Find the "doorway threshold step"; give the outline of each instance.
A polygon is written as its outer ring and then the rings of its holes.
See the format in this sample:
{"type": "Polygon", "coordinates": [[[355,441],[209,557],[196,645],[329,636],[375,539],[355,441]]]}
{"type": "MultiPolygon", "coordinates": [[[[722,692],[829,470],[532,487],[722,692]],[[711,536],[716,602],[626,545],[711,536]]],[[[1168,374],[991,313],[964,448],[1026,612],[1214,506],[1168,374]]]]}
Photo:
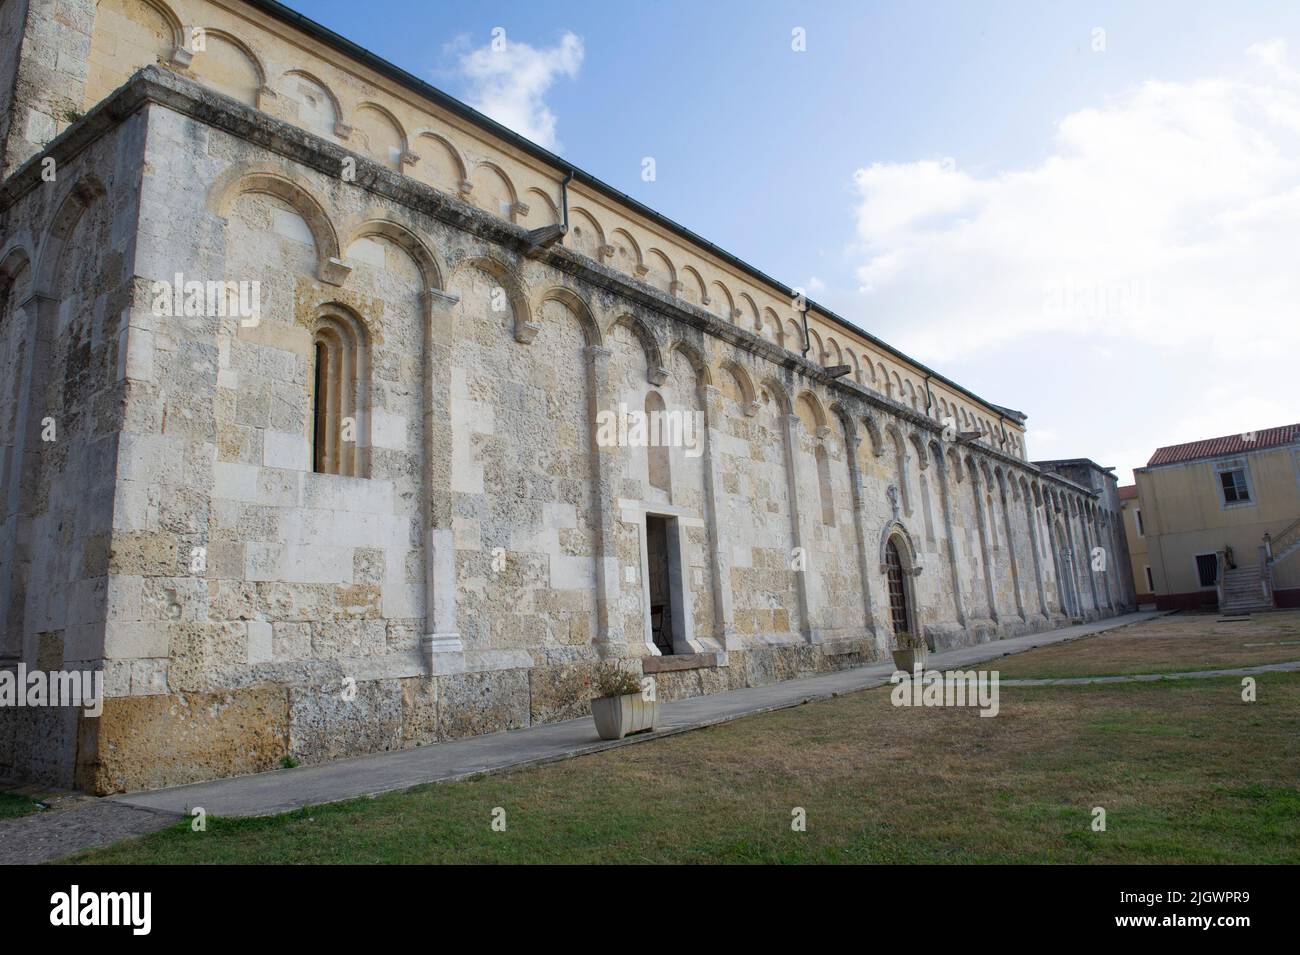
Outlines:
{"type": "Polygon", "coordinates": [[[663,655],[657,656],[643,656],[642,661],[642,669],[645,674],[703,668],[717,667],[719,654],[715,652],[663,655]]]}

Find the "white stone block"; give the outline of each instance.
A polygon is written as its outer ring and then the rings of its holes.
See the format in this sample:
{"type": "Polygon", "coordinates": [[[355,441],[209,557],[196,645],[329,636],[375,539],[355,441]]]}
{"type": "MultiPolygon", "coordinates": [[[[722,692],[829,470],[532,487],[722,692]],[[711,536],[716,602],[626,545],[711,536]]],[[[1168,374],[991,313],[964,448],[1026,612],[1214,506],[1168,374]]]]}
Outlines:
{"type": "Polygon", "coordinates": [[[257,466],[230,462],[217,462],[214,467],[213,496],[243,502],[259,502],[261,498],[259,490],[259,478],[260,470],[257,466]]]}
{"type": "Polygon", "coordinates": [[[370,443],[374,447],[396,450],[406,450],[408,446],[408,420],[406,416],[391,413],[383,409],[374,408],[371,412],[371,426],[370,443]]]}
{"type": "Polygon", "coordinates": [[[310,443],[305,435],[283,433],[266,429],[263,436],[263,463],[265,467],[304,471],[311,467],[311,454],[310,443]]]}
{"type": "Polygon", "coordinates": [[[309,226],[301,216],[287,210],[277,208],[272,210],[272,226],[274,231],[287,238],[300,243],[314,246],[315,240],[309,226]]]}
{"type": "Polygon", "coordinates": [[[352,583],[353,565],[353,548],[335,546],[286,544],[279,563],[282,581],[294,583],[352,583]]]}
{"type": "Polygon", "coordinates": [[[138,622],[114,624],[108,627],[105,636],[104,654],[106,658],[120,660],[162,657],[168,656],[169,650],[168,624],[156,622],[143,623],[138,622]]]}
{"type": "Polygon", "coordinates": [[[271,623],[263,621],[249,621],[247,625],[248,638],[247,642],[248,664],[255,664],[269,662],[273,659],[273,628],[271,623]]]}

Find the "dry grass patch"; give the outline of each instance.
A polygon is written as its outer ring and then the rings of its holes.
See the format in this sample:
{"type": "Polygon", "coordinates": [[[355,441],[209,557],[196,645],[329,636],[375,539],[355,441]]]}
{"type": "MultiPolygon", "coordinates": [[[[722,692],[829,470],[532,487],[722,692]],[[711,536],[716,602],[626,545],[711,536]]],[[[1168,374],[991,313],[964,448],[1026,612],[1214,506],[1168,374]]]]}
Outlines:
{"type": "Polygon", "coordinates": [[[1216,615],[1180,614],[1158,618],[1102,634],[1022,653],[982,665],[998,669],[1003,678],[1046,678],[1196,671],[1300,660],[1300,610],[1256,615],[1239,621],[1225,622],[1216,615]]]}
{"type": "Polygon", "coordinates": [[[192,833],[186,825],[88,855],[95,862],[1005,862],[1300,862],[1300,674],[1268,674],[1259,679],[1259,703],[1242,703],[1238,681],[1228,678],[1100,686],[1003,688],[1000,716],[981,719],[975,710],[894,708],[884,687],[546,766],[259,820],[210,820],[208,833],[192,833]],[[1090,827],[1094,805],[1108,809],[1108,831],[1095,834],[1090,827]],[[495,833],[490,824],[495,807],[506,809],[507,831],[495,833]],[[807,810],[807,832],[791,831],[793,808],[807,810]]]}

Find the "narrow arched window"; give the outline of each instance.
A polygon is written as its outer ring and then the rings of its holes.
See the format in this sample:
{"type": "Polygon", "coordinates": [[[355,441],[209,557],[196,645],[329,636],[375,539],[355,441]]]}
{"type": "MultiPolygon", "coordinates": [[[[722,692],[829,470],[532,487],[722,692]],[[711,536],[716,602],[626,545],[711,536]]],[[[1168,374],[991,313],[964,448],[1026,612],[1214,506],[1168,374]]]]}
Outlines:
{"type": "Polygon", "coordinates": [[[666,407],[663,399],[656,391],[647,393],[644,406],[646,420],[648,479],[651,486],[671,494],[671,464],[670,449],[667,438],[672,432],[667,426],[666,407]]]}
{"type": "Polygon", "coordinates": [[[332,307],[321,312],[316,321],[313,339],[312,447],[313,469],[316,473],[361,477],[368,476],[368,352],[364,327],[356,317],[344,309],[332,307]]]}
{"type": "Polygon", "coordinates": [[[824,447],[818,446],[815,451],[819,484],[822,519],[823,524],[830,526],[835,526],[835,511],[830,472],[829,457],[824,447]]]}

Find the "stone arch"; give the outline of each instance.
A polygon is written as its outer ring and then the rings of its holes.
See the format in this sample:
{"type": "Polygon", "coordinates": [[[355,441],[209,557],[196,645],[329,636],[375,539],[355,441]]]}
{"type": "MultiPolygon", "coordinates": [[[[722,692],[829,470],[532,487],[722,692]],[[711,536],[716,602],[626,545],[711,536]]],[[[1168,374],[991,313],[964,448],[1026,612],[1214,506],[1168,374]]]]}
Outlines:
{"type": "Polygon", "coordinates": [[[484,160],[475,165],[470,176],[472,187],[471,197],[478,208],[505,220],[513,222],[517,211],[518,197],[514,184],[504,169],[495,163],[484,160]]]}
{"type": "Polygon", "coordinates": [[[741,313],[741,318],[748,318],[747,328],[762,337],[764,329],[764,322],[758,307],[752,297],[746,292],[742,291],[737,295],[738,307],[741,313]]]}
{"type": "Polygon", "coordinates": [[[962,461],[960,456],[954,448],[949,448],[946,452],[946,456],[948,464],[948,470],[953,476],[957,484],[962,484],[965,474],[962,461]]]}
{"type": "Polygon", "coordinates": [[[235,166],[219,175],[209,190],[206,204],[209,210],[224,220],[228,218],[235,202],[242,194],[250,193],[271,195],[289,204],[303,219],[313,236],[318,262],[318,278],[330,284],[340,285],[346,278],[347,269],[341,262],[338,234],[322,203],[287,167],[271,163],[235,166]]]}
{"type": "Polygon", "coordinates": [[[467,162],[457,146],[452,140],[435,130],[424,128],[415,132],[411,138],[412,148],[421,157],[416,169],[417,178],[450,194],[463,197],[470,189],[469,175],[467,162]]]}
{"type": "Polygon", "coordinates": [[[927,469],[929,464],[929,457],[924,439],[919,433],[913,431],[908,433],[908,439],[911,443],[916,451],[919,469],[923,471],[927,469]]]}
{"type": "Polygon", "coordinates": [[[396,170],[401,171],[409,149],[407,136],[404,127],[395,115],[387,107],[372,101],[365,101],[357,106],[351,117],[352,138],[371,158],[396,170]]]}
{"type": "Polygon", "coordinates": [[[61,290],[56,287],[59,271],[67,241],[84,213],[106,193],[103,183],[94,175],[87,175],[74,183],[64,196],[41,243],[33,274],[33,291],[40,295],[52,298],[60,298],[61,290]]]}
{"type": "Polygon", "coordinates": [[[697,377],[697,382],[701,385],[712,385],[712,376],[709,366],[696,346],[681,339],[677,339],[672,342],[667,356],[670,362],[674,353],[680,352],[690,364],[697,377]]]}
{"type": "Polygon", "coordinates": [[[363,319],[348,306],[338,302],[328,302],[316,307],[312,325],[313,344],[312,407],[312,467],[315,472],[357,477],[369,477],[370,383],[369,331],[363,319]],[[345,424],[349,419],[353,422],[354,440],[347,439],[345,424]]]}
{"type": "Polygon", "coordinates": [[[616,267],[628,274],[639,276],[643,274],[645,268],[640,246],[630,232],[622,228],[616,228],[611,231],[608,243],[616,249],[614,254],[616,267]]]}
{"type": "Polygon", "coordinates": [[[911,576],[917,576],[922,569],[919,553],[906,527],[900,520],[890,519],[885,524],[879,537],[878,551],[880,572],[884,574],[887,570],[886,561],[886,548],[891,539],[900,544],[899,553],[904,562],[904,571],[911,576]]]}
{"type": "Polygon", "coordinates": [[[597,262],[601,261],[601,249],[606,246],[603,229],[594,216],[583,207],[571,207],[570,212],[568,240],[566,244],[575,251],[597,262]]]}
{"type": "Polygon", "coordinates": [[[697,270],[690,265],[684,265],[680,271],[679,278],[680,285],[679,289],[680,297],[693,304],[703,305],[707,297],[704,281],[697,270]]]}
{"type": "Polygon", "coordinates": [[[449,290],[454,293],[454,278],[464,271],[475,270],[483,273],[497,281],[511,307],[514,321],[513,333],[516,341],[526,344],[532,341],[539,327],[533,322],[527,287],[510,267],[491,255],[477,255],[462,261],[455,266],[449,279],[449,290]]]}
{"type": "Polygon", "coordinates": [[[795,401],[795,411],[811,435],[818,436],[822,435],[822,429],[826,427],[826,413],[819,399],[809,390],[805,389],[798,394],[795,401]]]}
{"type": "Polygon", "coordinates": [[[27,269],[29,280],[33,277],[31,271],[34,258],[28,244],[16,236],[0,248],[0,303],[9,292],[18,275],[27,269]]]}
{"type": "MultiPolygon", "coordinates": [[[[140,4],[151,9],[161,17],[170,33],[174,49],[184,49],[188,47],[188,37],[185,29],[179,17],[168,3],[163,0],[137,0],[140,4]]],[[[97,7],[102,5],[102,0],[97,0],[97,7]]]]}
{"type": "Polygon", "coordinates": [[[658,248],[652,248],[647,251],[644,261],[646,268],[645,281],[654,288],[671,295],[676,283],[676,270],[668,256],[658,248]]]}
{"type": "Polygon", "coordinates": [[[847,444],[858,439],[858,430],[851,413],[841,401],[833,401],[829,407],[829,412],[839,423],[847,444]]]}
{"type": "Polygon", "coordinates": [[[867,387],[877,391],[877,382],[876,371],[873,358],[870,352],[864,349],[861,356],[862,362],[862,372],[859,380],[867,387]]]}
{"type": "Polygon", "coordinates": [[[621,327],[626,328],[637,338],[644,351],[647,370],[647,380],[651,385],[660,386],[666,381],[667,374],[663,353],[656,334],[644,321],[629,313],[622,313],[609,326],[606,336],[612,339],[614,329],[621,327]]]}
{"type": "Polygon", "coordinates": [[[869,438],[872,450],[873,456],[880,457],[884,451],[884,446],[882,433],[878,423],[874,417],[870,415],[863,415],[861,419],[869,438]]]}
{"type": "Polygon", "coordinates": [[[413,259],[420,270],[424,288],[443,289],[447,271],[432,248],[414,230],[382,213],[372,213],[365,214],[356,224],[348,226],[344,233],[346,237],[342,245],[345,251],[358,240],[376,236],[385,238],[404,250],[413,259]]]}
{"type": "Polygon", "coordinates": [[[285,99],[298,105],[297,124],[327,136],[336,137],[347,131],[343,123],[343,114],[341,104],[332,89],[314,73],[298,68],[292,68],[283,73],[276,86],[285,99]],[[294,80],[298,81],[298,90],[293,90],[294,80]]]}
{"type": "Polygon", "coordinates": [[[895,459],[895,477],[903,515],[910,517],[913,512],[913,503],[911,498],[910,477],[908,470],[908,441],[901,428],[896,424],[891,422],[884,429],[894,447],[895,459]]]}
{"type": "Polygon", "coordinates": [[[843,353],[839,344],[833,336],[827,336],[825,343],[825,364],[828,366],[843,364],[843,353]]]}
{"type": "Polygon", "coordinates": [[[582,329],[587,347],[600,347],[603,343],[603,335],[587,303],[572,290],[562,286],[554,286],[545,290],[538,298],[537,313],[541,314],[542,306],[549,301],[557,301],[569,308],[577,318],[582,329]]]}
{"type": "Polygon", "coordinates": [[[804,345],[804,339],[802,330],[792,317],[786,320],[785,327],[786,330],[783,339],[783,346],[788,350],[794,352],[802,352],[804,345]]]}
{"type": "Polygon", "coordinates": [[[886,367],[883,362],[878,362],[876,368],[876,390],[887,397],[892,397],[892,391],[891,384],[886,367]]]}
{"type": "Polygon", "coordinates": [[[736,384],[742,399],[741,403],[743,411],[746,416],[753,416],[758,411],[757,392],[749,374],[743,366],[733,359],[727,358],[720,363],[720,369],[729,374],[736,384]]]}
{"type": "MultiPolygon", "coordinates": [[[[669,445],[659,442],[649,443],[646,450],[648,483],[653,487],[665,492],[671,501],[672,489],[671,466],[671,455],[669,445]]],[[[644,401],[644,410],[647,421],[653,420],[652,416],[657,414],[661,416],[666,413],[666,404],[661,394],[656,389],[646,393],[644,401]]]]}
{"type": "Polygon", "coordinates": [[[536,227],[559,225],[561,221],[560,211],[554,200],[543,189],[532,187],[525,191],[524,196],[529,212],[530,223],[536,227]]]}
{"type": "Polygon", "coordinates": [[[784,346],[785,332],[781,321],[774,310],[766,306],[761,312],[763,329],[765,333],[764,337],[768,337],[778,345],[784,346]],[[771,333],[766,333],[769,328],[771,333]]]}
{"type": "Polygon", "coordinates": [[[816,329],[810,326],[808,330],[809,341],[811,345],[809,360],[816,364],[825,365],[825,350],[824,345],[820,336],[816,329]]]}
{"type": "Polygon", "coordinates": [[[259,107],[259,100],[262,94],[267,91],[267,74],[261,58],[245,40],[220,28],[206,27],[202,29],[205,46],[203,51],[192,51],[194,55],[191,67],[201,80],[218,91],[255,108],[259,107]],[[221,64],[226,68],[220,71],[213,68],[220,58],[213,56],[223,46],[229,47],[235,55],[234,63],[243,63],[247,71],[241,71],[228,59],[221,64]],[[212,45],[214,39],[219,45],[215,51],[212,45]]]}
{"type": "Polygon", "coordinates": [[[776,403],[781,414],[788,415],[792,413],[793,407],[789,393],[784,385],[774,377],[768,376],[761,379],[760,388],[769,394],[776,403]]]}
{"type": "MultiPolygon", "coordinates": [[[[885,577],[886,607],[890,627],[897,638],[904,631],[920,637],[922,629],[916,597],[915,579],[921,571],[916,549],[906,528],[899,522],[892,520],[882,529],[879,551],[879,572],[885,577]],[[891,565],[896,561],[898,568],[897,597],[894,593],[895,585],[890,579],[891,565]]],[[[926,637],[927,646],[933,648],[933,638],[926,637]]]]}
{"type": "Polygon", "coordinates": [[[733,324],[736,320],[737,312],[733,298],[729,290],[719,281],[715,281],[709,286],[710,296],[710,303],[714,312],[726,321],[733,324]]]}
{"type": "Polygon", "coordinates": [[[136,65],[167,61],[180,67],[191,61],[187,32],[170,6],[161,0],[96,0],[95,23],[98,28],[91,34],[87,62],[87,73],[82,106],[88,109],[119,85],[121,74],[118,64],[123,58],[136,65]]]}
{"type": "Polygon", "coordinates": [[[861,365],[858,357],[852,349],[846,347],[844,351],[845,363],[849,365],[851,370],[850,376],[855,383],[863,384],[861,365]]]}

